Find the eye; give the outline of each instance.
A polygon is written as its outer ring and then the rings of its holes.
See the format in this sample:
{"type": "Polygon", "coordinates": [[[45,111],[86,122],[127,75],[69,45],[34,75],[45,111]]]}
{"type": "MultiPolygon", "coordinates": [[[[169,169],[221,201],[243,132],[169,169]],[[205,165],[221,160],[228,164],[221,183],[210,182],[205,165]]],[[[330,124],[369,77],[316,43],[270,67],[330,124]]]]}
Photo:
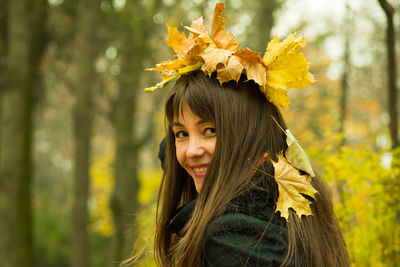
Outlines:
{"type": "Polygon", "coordinates": [[[188,134],[184,131],[179,131],[175,132],[175,137],[178,138],[183,138],[188,136],[188,134]]]}
{"type": "Polygon", "coordinates": [[[205,135],[209,135],[210,136],[215,135],[216,131],[217,130],[213,127],[207,127],[206,129],[205,127],[204,133],[205,135]]]}

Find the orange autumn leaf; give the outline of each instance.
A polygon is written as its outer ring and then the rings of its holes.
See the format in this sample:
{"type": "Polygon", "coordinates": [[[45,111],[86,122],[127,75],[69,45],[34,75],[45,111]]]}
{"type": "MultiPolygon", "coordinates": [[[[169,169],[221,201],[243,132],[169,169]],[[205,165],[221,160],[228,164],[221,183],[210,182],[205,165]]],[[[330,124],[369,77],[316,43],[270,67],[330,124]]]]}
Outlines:
{"type": "Polygon", "coordinates": [[[212,23],[212,38],[218,48],[229,50],[233,52],[235,52],[239,49],[240,45],[236,38],[235,37],[232,32],[226,33],[225,26],[225,19],[226,15],[222,14],[225,8],[223,3],[217,3],[215,8],[214,15],[212,23]]]}
{"type": "Polygon", "coordinates": [[[280,211],[282,217],[286,218],[288,221],[289,213],[289,209],[292,208],[296,213],[296,214],[300,219],[302,215],[312,215],[311,206],[310,208],[311,201],[304,197],[302,194],[315,198],[317,192],[311,184],[311,177],[308,175],[300,175],[299,171],[290,164],[282,154],[279,154],[277,162],[272,161],[274,168],[275,175],[274,176],[278,186],[279,195],[277,203],[276,211],[280,211]]]}
{"type": "Polygon", "coordinates": [[[169,74],[169,72],[173,70],[176,70],[185,66],[184,62],[178,59],[175,60],[165,61],[163,61],[155,66],[157,67],[146,69],[147,70],[157,71],[159,72],[164,76],[170,75],[169,74]]]}
{"type": "Polygon", "coordinates": [[[262,59],[258,53],[247,48],[243,48],[234,54],[239,58],[240,63],[245,67],[246,71],[247,78],[250,80],[254,80],[255,82],[261,86],[265,85],[266,81],[266,69],[264,63],[262,59]]]}
{"type": "Polygon", "coordinates": [[[183,32],[180,34],[177,28],[173,28],[167,25],[169,37],[167,40],[167,44],[171,47],[172,47],[175,53],[177,54],[178,58],[182,60],[185,56],[188,50],[194,45],[193,41],[187,39],[185,33],[183,32]]]}

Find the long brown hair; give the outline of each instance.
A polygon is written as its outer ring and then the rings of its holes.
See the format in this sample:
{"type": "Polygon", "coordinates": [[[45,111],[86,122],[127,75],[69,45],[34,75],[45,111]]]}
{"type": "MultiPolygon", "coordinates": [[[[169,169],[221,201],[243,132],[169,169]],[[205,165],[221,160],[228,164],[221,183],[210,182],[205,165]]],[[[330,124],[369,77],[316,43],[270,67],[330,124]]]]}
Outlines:
{"type": "MultiPolygon", "coordinates": [[[[167,144],[163,178],[158,200],[155,250],[157,263],[161,266],[202,266],[206,230],[210,221],[221,214],[228,203],[234,198],[249,189],[254,167],[266,151],[273,158],[280,152],[286,149],[286,137],[273,120],[274,117],[280,126],[286,128],[284,121],[278,109],[267,100],[253,81],[246,81],[243,76],[238,83],[231,82],[220,85],[215,77],[206,77],[202,71],[180,77],[167,100],[165,108],[167,123],[167,144]],[[214,122],[216,127],[217,139],[212,161],[208,168],[202,189],[197,195],[192,179],[179,164],[176,158],[174,137],[171,127],[173,119],[180,113],[183,102],[187,104],[196,116],[214,122]],[[197,197],[196,204],[191,218],[184,227],[182,238],[177,239],[166,232],[169,216],[174,210],[197,197]]],[[[283,265],[295,262],[296,266],[349,266],[347,250],[333,211],[329,187],[318,177],[314,177],[313,186],[319,191],[312,206],[314,216],[302,217],[301,222],[292,211],[287,225],[289,244],[287,256],[283,265]]],[[[272,199],[277,199],[278,191],[268,192],[273,195],[272,199]]],[[[271,176],[274,168],[268,168],[271,176]]],[[[264,179],[272,179],[267,174],[264,179]]]]}

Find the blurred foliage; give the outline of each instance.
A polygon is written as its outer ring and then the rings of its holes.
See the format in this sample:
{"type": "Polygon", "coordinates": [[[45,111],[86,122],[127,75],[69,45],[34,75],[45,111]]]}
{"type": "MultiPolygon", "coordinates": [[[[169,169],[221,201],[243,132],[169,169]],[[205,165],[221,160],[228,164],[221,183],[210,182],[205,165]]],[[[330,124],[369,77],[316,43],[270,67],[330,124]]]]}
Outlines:
{"type": "MultiPolygon", "coordinates": [[[[111,212],[109,205],[109,200],[111,196],[114,180],[112,169],[112,165],[115,157],[115,144],[113,139],[101,138],[97,138],[96,145],[104,147],[104,154],[97,156],[91,167],[92,198],[90,208],[91,219],[92,218],[90,227],[92,234],[105,238],[111,237],[114,232],[114,229],[111,212]]],[[[140,191],[138,197],[139,202],[142,206],[141,210],[137,216],[135,227],[139,237],[138,240],[130,240],[134,246],[134,253],[140,253],[140,266],[156,266],[152,255],[155,224],[155,219],[157,196],[162,174],[161,169],[157,168],[145,168],[139,170],[140,191]]]]}
{"type": "Polygon", "coordinates": [[[115,146],[114,139],[98,138],[97,143],[104,148],[104,155],[97,155],[93,162],[90,170],[91,182],[91,197],[90,204],[91,228],[92,231],[104,237],[111,237],[114,233],[111,211],[109,207],[109,202],[114,184],[113,169],[113,163],[115,156],[115,146]]]}
{"type": "MultiPolygon", "coordinates": [[[[384,20],[376,0],[352,1],[353,30],[351,68],[349,83],[348,115],[344,134],[338,134],[340,84],[342,65],[343,28],[350,26],[344,24],[342,18],[324,14],[311,15],[310,1],[284,0],[278,2],[281,9],[275,16],[276,26],[271,33],[280,37],[290,32],[300,30],[310,37],[305,52],[317,81],[312,87],[288,93],[292,103],[288,110],[283,111],[288,127],[308,152],[318,169],[333,188],[335,208],[349,251],[354,266],[395,266],[400,260],[400,157],[398,152],[389,151],[390,141],[387,128],[388,116],[386,109],[386,70],[384,36],[384,20]],[[347,143],[345,147],[340,147],[340,142],[345,135],[347,143]],[[294,18],[298,19],[295,25],[287,18],[294,18]]],[[[72,80],[75,74],[72,62],[74,52],[72,39],[75,31],[76,6],[73,1],[49,0],[50,6],[47,37],[48,44],[42,64],[42,87],[37,92],[37,111],[35,121],[34,167],[35,173],[33,199],[34,209],[35,266],[69,266],[72,194],[73,158],[72,108],[74,104],[72,80]]],[[[121,68],[124,63],[121,57],[121,30],[125,23],[140,24],[145,13],[131,17],[123,13],[124,9],[134,9],[136,5],[146,6],[151,0],[135,1],[103,0],[101,4],[102,20],[99,24],[99,46],[101,50],[94,65],[99,76],[98,91],[95,97],[95,116],[91,169],[91,196],[88,203],[90,214],[91,266],[108,266],[109,246],[114,231],[109,202],[114,183],[115,136],[112,121],[114,117],[113,110],[118,90],[121,68]]],[[[143,251],[138,266],[155,266],[153,258],[153,241],[157,195],[162,172],[157,157],[158,143],[164,135],[163,107],[152,119],[156,126],[153,139],[140,153],[140,163],[139,174],[140,188],[138,199],[141,205],[134,228],[139,239],[130,241],[137,251],[143,251]]],[[[203,15],[208,29],[216,1],[162,0],[162,7],[156,14],[152,14],[152,36],[146,48],[152,54],[145,60],[143,68],[150,67],[172,53],[163,42],[166,37],[165,22],[172,26],[189,25],[191,20],[203,15]]],[[[260,1],[226,0],[227,28],[233,31],[243,45],[257,50],[257,32],[254,23],[260,1]]],[[[154,106],[154,95],[139,94],[137,101],[137,123],[134,127],[136,136],[143,133],[149,122],[144,119],[154,106]]],[[[156,74],[141,72],[139,87],[145,87],[158,81],[156,74]]],[[[399,17],[397,13],[395,29],[400,29],[399,17]]],[[[0,39],[0,60],[4,41],[0,39]]],[[[400,33],[397,38],[400,49],[400,33]]]]}
{"type": "Polygon", "coordinates": [[[335,211],[345,238],[349,251],[354,266],[395,266],[400,252],[400,230],[398,226],[400,221],[400,208],[399,204],[400,188],[400,182],[399,178],[400,170],[398,163],[399,150],[394,152],[393,155],[388,152],[375,153],[367,148],[352,149],[348,147],[343,147],[336,152],[329,148],[316,151],[317,150],[308,151],[312,158],[317,160],[323,175],[335,191],[334,197],[335,211]],[[390,167],[383,167],[382,160],[385,155],[391,155],[396,159],[390,167]]]}

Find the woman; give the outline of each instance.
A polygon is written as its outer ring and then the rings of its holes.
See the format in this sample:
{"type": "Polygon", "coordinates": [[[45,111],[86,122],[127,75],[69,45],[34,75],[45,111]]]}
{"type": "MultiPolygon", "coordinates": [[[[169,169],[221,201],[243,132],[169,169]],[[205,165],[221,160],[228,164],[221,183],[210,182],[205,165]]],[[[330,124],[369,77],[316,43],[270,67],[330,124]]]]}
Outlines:
{"type": "Polygon", "coordinates": [[[263,59],[257,57],[249,50],[239,50],[230,33],[226,34],[223,23],[223,5],[217,4],[213,22],[213,37],[207,36],[200,20],[195,21],[189,29],[191,33],[188,40],[178,36],[169,27],[170,39],[166,42],[173,47],[178,56],[176,60],[162,63],[155,68],[163,74],[163,81],[151,89],[159,88],[172,79],[179,78],[166,102],[165,111],[168,124],[167,129],[164,174],[159,195],[155,249],[157,262],[161,266],[350,266],[345,244],[333,212],[330,189],[319,177],[315,176],[304,154],[292,157],[294,145],[299,145],[286,130],[285,124],[278,108],[288,103],[276,81],[291,87],[301,87],[312,82],[312,77],[308,71],[308,62],[299,73],[299,64],[293,64],[296,70],[288,70],[285,81],[276,78],[282,73],[273,73],[274,67],[282,69],[282,63],[294,58],[297,63],[304,59],[299,49],[305,44],[301,40],[296,42],[293,38],[280,44],[274,41],[269,44],[263,59]],[[289,168],[290,179],[297,179],[303,183],[300,187],[291,187],[296,192],[285,192],[285,182],[278,177],[284,168],[289,168]],[[296,157],[303,163],[299,165],[296,157]]]}

